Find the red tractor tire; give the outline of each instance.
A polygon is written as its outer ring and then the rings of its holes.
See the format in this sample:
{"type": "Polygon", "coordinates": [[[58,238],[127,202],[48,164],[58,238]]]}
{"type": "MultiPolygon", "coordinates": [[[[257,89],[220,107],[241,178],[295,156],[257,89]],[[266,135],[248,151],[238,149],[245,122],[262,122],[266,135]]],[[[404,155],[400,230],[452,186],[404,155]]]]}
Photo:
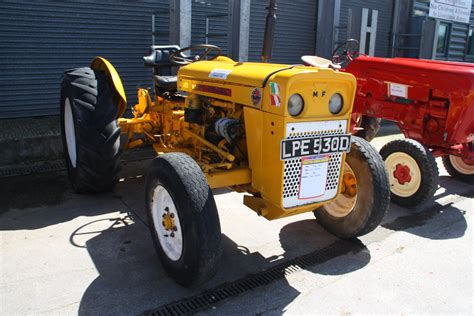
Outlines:
{"type": "Polygon", "coordinates": [[[389,142],[379,151],[385,162],[385,166],[389,175],[392,200],[397,204],[408,207],[413,207],[418,205],[433,197],[438,185],[438,168],[434,157],[427,147],[416,141],[411,139],[402,139],[389,142]]]}

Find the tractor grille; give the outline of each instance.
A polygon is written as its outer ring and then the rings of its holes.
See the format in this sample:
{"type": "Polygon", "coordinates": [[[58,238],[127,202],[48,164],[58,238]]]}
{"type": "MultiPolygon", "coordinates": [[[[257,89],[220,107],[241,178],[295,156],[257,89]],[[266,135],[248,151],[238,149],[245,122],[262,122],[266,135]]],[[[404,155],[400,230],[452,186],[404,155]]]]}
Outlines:
{"type": "MultiPolygon", "coordinates": [[[[287,208],[328,200],[334,197],[337,193],[343,154],[332,154],[329,159],[328,163],[327,176],[324,195],[309,199],[299,199],[298,195],[300,187],[301,167],[301,158],[293,158],[284,161],[283,202],[283,207],[287,208]]],[[[294,123],[287,124],[286,131],[286,139],[307,137],[336,135],[345,134],[347,129],[347,120],[338,120],[336,121],[310,122],[294,123]]]]}

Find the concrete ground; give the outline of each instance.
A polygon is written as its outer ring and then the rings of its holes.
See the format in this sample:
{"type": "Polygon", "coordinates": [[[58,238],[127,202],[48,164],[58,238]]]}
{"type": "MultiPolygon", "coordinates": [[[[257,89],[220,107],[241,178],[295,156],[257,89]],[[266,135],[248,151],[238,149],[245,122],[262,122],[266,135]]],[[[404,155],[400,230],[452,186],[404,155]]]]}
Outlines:
{"type": "MultiPolygon", "coordinates": [[[[64,173],[60,172],[33,176],[0,179],[0,315],[42,314],[121,315],[139,314],[143,312],[263,270],[309,253],[317,254],[338,246],[338,240],[322,228],[310,213],[271,222],[259,217],[242,204],[242,195],[224,189],[214,192],[222,225],[224,252],[217,275],[204,286],[186,289],[176,285],[164,272],[158,261],[145,222],[143,185],[148,161],[130,162],[124,167],[123,178],[113,193],[100,195],[77,195],[71,191],[64,173]]],[[[380,227],[364,237],[348,251],[330,256],[309,268],[289,274],[284,278],[220,302],[199,313],[206,314],[320,314],[389,313],[400,314],[451,313],[473,315],[473,206],[474,188],[450,178],[438,160],[440,171],[440,186],[433,200],[411,210],[392,204],[380,227]]],[[[373,143],[378,148],[389,140],[401,135],[378,137],[373,143]]]]}

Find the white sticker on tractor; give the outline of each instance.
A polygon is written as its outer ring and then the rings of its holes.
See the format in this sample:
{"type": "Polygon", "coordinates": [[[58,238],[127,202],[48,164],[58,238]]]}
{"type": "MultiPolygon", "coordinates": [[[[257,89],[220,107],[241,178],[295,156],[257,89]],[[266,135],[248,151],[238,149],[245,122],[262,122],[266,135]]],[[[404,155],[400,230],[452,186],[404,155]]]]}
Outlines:
{"type": "Polygon", "coordinates": [[[209,74],[209,78],[221,79],[226,80],[228,76],[232,71],[233,70],[219,69],[213,69],[209,74]]]}
{"type": "Polygon", "coordinates": [[[328,169],[328,165],[330,156],[327,155],[323,156],[310,156],[301,158],[301,163],[300,186],[298,195],[298,199],[309,199],[317,197],[324,195],[326,186],[328,169]]]}
{"type": "Polygon", "coordinates": [[[409,86],[401,84],[389,82],[387,82],[388,86],[389,97],[390,96],[395,96],[404,98],[408,98],[408,88],[409,86]]]}

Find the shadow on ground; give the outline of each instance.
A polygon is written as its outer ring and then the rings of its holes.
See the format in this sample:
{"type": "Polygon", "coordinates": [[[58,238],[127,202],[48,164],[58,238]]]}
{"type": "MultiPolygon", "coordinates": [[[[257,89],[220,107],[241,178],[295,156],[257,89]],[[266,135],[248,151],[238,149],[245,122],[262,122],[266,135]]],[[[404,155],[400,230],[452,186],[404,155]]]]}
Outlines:
{"type": "MultiPolygon", "coordinates": [[[[122,164],[130,166],[121,172],[121,179],[113,192],[97,194],[75,194],[70,185],[66,172],[58,172],[7,178],[0,178],[0,230],[19,230],[24,229],[29,230],[38,229],[61,223],[67,222],[79,216],[94,216],[109,213],[110,209],[106,204],[124,203],[124,198],[142,203],[144,196],[142,188],[144,187],[146,170],[149,161],[125,163],[122,164]]],[[[122,205],[122,209],[127,209],[128,205],[122,205]]]]}
{"type": "MultiPolygon", "coordinates": [[[[120,218],[111,218],[111,226],[86,242],[87,249],[100,275],[86,290],[81,300],[79,311],[79,315],[106,314],[137,314],[186,297],[192,296],[224,283],[237,280],[257,271],[263,271],[308,252],[325,253],[324,262],[340,256],[336,251],[334,256],[328,255],[327,248],[339,247],[339,242],[319,226],[315,220],[308,220],[296,222],[287,225],[280,231],[280,242],[285,252],[266,258],[257,252],[250,252],[248,248],[237,244],[223,233],[223,256],[219,264],[220,268],[215,277],[205,285],[192,288],[182,288],[166,275],[157,258],[147,227],[141,222],[134,222],[125,214],[120,218]]],[[[357,270],[368,264],[370,257],[368,250],[359,241],[349,245],[348,258],[344,265],[334,266],[318,269],[317,264],[311,271],[320,274],[340,275],[357,270]],[[363,253],[358,259],[351,263],[351,257],[363,253]]],[[[284,307],[298,296],[299,292],[293,288],[283,279],[285,298],[280,302],[284,307]]],[[[75,233],[86,232],[88,227],[83,227],[75,233]]]]}
{"type": "Polygon", "coordinates": [[[387,217],[392,218],[390,222],[384,222],[381,226],[394,231],[405,231],[418,236],[435,240],[460,238],[464,235],[467,228],[467,222],[465,216],[465,211],[458,208],[453,205],[456,202],[465,198],[474,198],[474,190],[449,176],[440,176],[439,181],[440,188],[445,189],[438,191],[434,198],[420,205],[409,209],[403,208],[392,203],[387,217]],[[442,204],[436,201],[450,196],[446,203],[442,204]],[[451,227],[455,222],[457,229],[446,230],[446,227],[451,227]]]}

